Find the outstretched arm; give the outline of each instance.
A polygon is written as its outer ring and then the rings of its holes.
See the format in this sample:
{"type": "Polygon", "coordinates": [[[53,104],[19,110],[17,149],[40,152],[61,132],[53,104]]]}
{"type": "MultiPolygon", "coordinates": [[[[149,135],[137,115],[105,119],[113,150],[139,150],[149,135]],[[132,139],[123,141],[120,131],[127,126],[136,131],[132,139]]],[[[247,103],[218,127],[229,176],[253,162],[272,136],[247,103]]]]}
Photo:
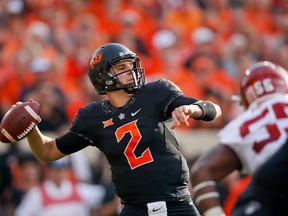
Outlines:
{"type": "Polygon", "coordinates": [[[205,153],[198,158],[193,165],[191,169],[191,182],[193,186],[192,193],[195,198],[195,202],[199,209],[203,214],[203,216],[223,216],[225,215],[220,205],[219,196],[215,186],[215,182],[220,180],[235,170],[239,170],[241,167],[241,163],[239,159],[232,149],[225,145],[217,145],[209,151],[205,153]]]}
{"type": "Polygon", "coordinates": [[[189,126],[188,119],[189,118],[193,118],[199,120],[210,121],[221,116],[222,112],[220,107],[216,104],[213,103],[209,101],[197,101],[196,103],[188,105],[182,105],[174,109],[175,110],[171,113],[174,122],[171,128],[174,128],[182,124],[189,126]]]}

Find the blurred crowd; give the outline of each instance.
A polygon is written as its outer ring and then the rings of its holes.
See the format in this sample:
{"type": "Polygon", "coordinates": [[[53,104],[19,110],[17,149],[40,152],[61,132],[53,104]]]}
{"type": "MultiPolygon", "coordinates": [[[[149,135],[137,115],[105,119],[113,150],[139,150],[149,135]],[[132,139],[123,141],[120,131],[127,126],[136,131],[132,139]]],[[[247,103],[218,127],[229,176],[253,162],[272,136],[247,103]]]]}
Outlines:
{"type": "Polygon", "coordinates": [[[87,77],[87,63],[93,51],[99,46],[108,42],[118,42],[127,46],[141,57],[142,63],[145,69],[147,82],[160,78],[167,78],[179,85],[186,95],[210,100],[220,104],[224,114],[222,118],[210,124],[192,123],[191,128],[220,128],[238,113],[239,109],[231,101],[231,96],[238,93],[237,85],[239,78],[246,68],[257,60],[269,60],[288,68],[288,42],[288,4],[286,0],[119,0],[1,0],[0,5],[0,108],[2,115],[17,101],[33,98],[41,103],[43,120],[47,119],[48,129],[60,127],[63,121],[70,122],[78,108],[92,101],[102,99],[95,92],[87,77]]]}
{"type": "Polygon", "coordinates": [[[219,129],[241,111],[240,106],[231,100],[232,96],[238,93],[238,82],[247,67],[260,60],[269,60],[288,69],[288,0],[126,0],[0,0],[0,120],[4,114],[16,101],[25,101],[32,98],[41,104],[41,112],[42,122],[38,125],[42,131],[57,133],[68,127],[79,107],[83,106],[92,101],[99,100],[106,96],[97,95],[87,76],[87,63],[93,51],[104,43],[113,42],[121,43],[128,47],[139,55],[146,74],[146,82],[161,78],[169,79],[178,85],[187,96],[206,99],[219,104],[223,112],[223,116],[212,123],[191,122],[190,127],[198,129],[219,129]]]}
{"type": "Polygon", "coordinates": [[[79,152],[61,159],[48,163],[39,162],[37,158],[30,152],[24,151],[20,147],[19,143],[9,144],[8,150],[0,154],[0,215],[7,216],[76,216],[117,216],[120,208],[120,201],[115,193],[113,184],[111,180],[110,172],[106,158],[100,155],[96,158],[96,153],[94,162],[88,160],[86,156],[83,152],[79,152]]]}

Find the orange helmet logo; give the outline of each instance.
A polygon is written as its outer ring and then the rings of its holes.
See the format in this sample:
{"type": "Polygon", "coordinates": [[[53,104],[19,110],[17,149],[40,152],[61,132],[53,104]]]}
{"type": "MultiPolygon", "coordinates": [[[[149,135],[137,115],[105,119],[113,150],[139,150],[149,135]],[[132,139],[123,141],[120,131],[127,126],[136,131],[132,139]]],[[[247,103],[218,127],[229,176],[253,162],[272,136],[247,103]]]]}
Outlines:
{"type": "Polygon", "coordinates": [[[99,63],[100,61],[101,63],[103,53],[96,53],[98,54],[94,54],[90,60],[90,69],[93,69],[95,64],[99,63]]]}

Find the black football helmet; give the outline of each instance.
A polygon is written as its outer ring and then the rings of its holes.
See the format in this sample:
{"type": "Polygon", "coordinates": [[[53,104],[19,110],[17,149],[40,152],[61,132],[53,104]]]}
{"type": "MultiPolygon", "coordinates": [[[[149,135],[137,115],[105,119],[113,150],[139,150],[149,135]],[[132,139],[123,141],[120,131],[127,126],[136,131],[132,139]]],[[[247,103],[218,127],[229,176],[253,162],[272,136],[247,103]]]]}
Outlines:
{"type": "MultiPolygon", "coordinates": [[[[134,53],[126,47],[120,44],[116,43],[108,43],[95,50],[89,62],[88,76],[89,76],[91,82],[99,95],[103,95],[109,92],[117,90],[122,89],[128,93],[135,93],[140,87],[144,85],[145,81],[144,69],[141,66],[139,57],[134,53]],[[135,82],[125,85],[124,85],[119,81],[118,76],[109,72],[110,68],[113,67],[113,64],[126,59],[134,59],[134,66],[132,70],[132,74],[135,82]]],[[[131,70],[128,70],[121,73],[131,73],[131,70]]]]}

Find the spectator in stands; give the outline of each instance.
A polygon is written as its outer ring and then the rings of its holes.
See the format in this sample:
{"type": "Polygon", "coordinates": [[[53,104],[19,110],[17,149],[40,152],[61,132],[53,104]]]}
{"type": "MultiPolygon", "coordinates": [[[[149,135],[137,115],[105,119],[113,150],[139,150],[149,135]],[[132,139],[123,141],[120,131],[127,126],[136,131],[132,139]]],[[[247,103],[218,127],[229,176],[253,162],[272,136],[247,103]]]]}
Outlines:
{"type": "Polygon", "coordinates": [[[32,60],[30,67],[31,72],[34,76],[33,83],[22,91],[19,100],[24,101],[34,98],[41,104],[41,112],[42,120],[39,126],[43,131],[55,133],[60,133],[62,129],[66,127],[68,123],[68,118],[66,112],[66,100],[65,96],[62,91],[53,81],[53,75],[55,75],[53,72],[53,66],[51,62],[48,58],[40,57],[32,60]]]}
{"type": "Polygon", "coordinates": [[[44,215],[63,216],[70,216],[74,215],[89,216],[91,215],[91,211],[101,207],[105,195],[105,191],[103,187],[99,185],[93,185],[85,183],[75,182],[71,181],[71,166],[66,157],[62,159],[58,160],[47,164],[47,168],[44,182],[30,190],[28,192],[18,207],[15,212],[15,216],[40,216],[44,215]]]}
{"type": "MultiPolygon", "coordinates": [[[[41,180],[42,176],[42,171],[41,166],[39,162],[35,157],[33,154],[24,152],[19,155],[18,160],[19,160],[18,169],[19,171],[18,176],[14,176],[14,177],[13,181],[16,182],[12,185],[11,190],[11,192],[9,204],[9,208],[11,212],[11,215],[13,215],[15,209],[19,204],[22,200],[26,193],[33,187],[39,184],[41,180]]],[[[4,214],[6,215],[9,216],[9,212],[8,214],[4,214]]]]}
{"type": "Polygon", "coordinates": [[[216,103],[221,104],[221,107],[226,115],[219,118],[211,124],[202,125],[200,122],[197,122],[198,125],[195,127],[202,128],[208,126],[212,128],[219,128],[224,125],[230,120],[226,117],[229,117],[231,101],[231,96],[236,93],[236,87],[235,82],[227,72],[217,64],[216,58],[212,54],[205,52],[196,52],[190,57],[186,63],[187,69],[196,77],[197,83],[200,85],[197,86],[201,92],[200,97],[208,98],[216,103]]]}
{"type": "Polygon", "coordinates": [[[19,184],[20,179],[19,178],[19,158],[22,153],[17,142],[12,145],[9,145],[7,149],[3,151],[0,155],[0,204],[1,206],[0,213],[4,215],[10,215],[11,211],[12,211],[13,207],[11,208],[12,187],[17,187],[19,184]]]}

